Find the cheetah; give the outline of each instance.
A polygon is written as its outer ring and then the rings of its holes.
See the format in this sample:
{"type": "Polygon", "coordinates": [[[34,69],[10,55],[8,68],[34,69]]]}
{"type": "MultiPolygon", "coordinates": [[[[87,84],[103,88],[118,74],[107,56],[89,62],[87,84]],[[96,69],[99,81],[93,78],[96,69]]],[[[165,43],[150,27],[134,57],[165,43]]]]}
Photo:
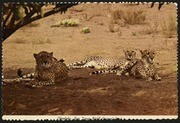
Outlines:
{"type": "Polygon", "coordinates": [[[95,71],[91,73],[90,74],[90,75],[95,74],[102,74],[113,73],[119,75],[124,74],[128,76],[130,71],[130,70],[134,64],[135,64],[137,60],[136,58],[136,54],[135,50],[131,49],[126,49],[128,50],[123,50],[125,55],[125,57],[119,60],[118,59],[117,65],[116,63],[113,67],[107,68],[109,69],[95,71]]]}
{"type": "Polygon", "coordinates": [[[138,78],[143,78],[147,80],[145,81],[152,81],[154,79],[160,81],[161,79],[162,78],[158,76],[160,75],[158,75],[156,67],[154,65],[155,52],[152,50],[140,50],[141,54],[141,59],[137,61],[137,62],[132,68],[130,71],[130,74],[138,78]]]}
{"type": "Polygon", "coordinates": [[[135,55],[133,54],[135,54],[134,50],[129,49],[127,50],[123,50],[125,54],[125,59],[123,58],[107,58],[99,56],[90,56],[81,61],[72,63],[73,64],[66,65],[70,68],[93,68],[102,70],[103,69],[118,68],[120,66],[122,66],[129,63],[126,61],[128,61],[132,59],[134,59],[135,55]]]}
{"type": "Polygon", "coordinates": [[[75,62],[68,65],[67,65],[69,69],[73,69],[72,68],[74,69],[83,68],[92,68],[101,69],[102,67],[106,67],[105,60],[103,57],[99,56],[89,56],[87,57],[81,61],[75,62]],[[102,62],[101,64],[99,63],[102,62]]]}
{"type": "MultiPolygon", "coordinates": [[[[13,78],[14,81],[20,79],[18,80],[29,80],[29,81],[34,79],[35,75],[34,77],[35,73],[31,73],[23,75],[23,71],[22,68],[19,68],[17,71],[17,76],[18,76],[20,77],[15,79],[15,80],[13,78]]],[[[61,65],[65,60],[63,58],[58,60],[60,61],[58,62],[61,62],[61,65]]],[[[57,62],[57,59],[56,58],[52,58],[55,59],[57,62]]],[[[66,65],[65,63],[64,65],[66,65]]]]}
{"type": "Polygon", "coordinates": [[[39,87],[51,85],[54,85],[56,81],[62,81],[68,78],[68,68],[63,61],[65,60],[62,60],[58,61],[57,59],[53,57],[53,52],[49,53],[45,51],[42,51],[37,54],[34,53],[34,57],[36,61],[35,73],[32,76],[34,75],[35,80],[28,83],[27,82],[27,86],[34,87],[39,87]]]}

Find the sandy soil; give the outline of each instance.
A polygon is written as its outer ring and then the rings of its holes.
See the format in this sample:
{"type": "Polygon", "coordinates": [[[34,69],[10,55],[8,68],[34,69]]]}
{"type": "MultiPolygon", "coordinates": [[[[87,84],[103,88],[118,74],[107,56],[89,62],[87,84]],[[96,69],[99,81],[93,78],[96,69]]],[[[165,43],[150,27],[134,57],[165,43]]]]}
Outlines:
{"type": "MultiPolygon", "coordinates": [[[[80,115],[85,114],[105,114],[144,115],[172,115],[177,114],[178,110],[177,83],[177,35],[175,35],[171,38],[167,38],[162,34],[161,25],[163,20],[167,21],[170,14],[176,17],[176,5],[164,5],[159,12],[156,4],[154,8],[150,9],[150,5],[140,5],[104,4],[81,4],[71,8],[64,14],[58,13],[34,22],[38,26],[26,26],[18,30],[3,43],[3,73],[5,78],[13,78],[17,77],[16,72],[18,68],[23,68],[26,74],[27,73],[34,71],[35,61],[33,57],[33,53],[37,53],[43,50],[50,52],[54,52],[54,56],[59,59],[64,58],[66,64],[80,60],[89,55],[97,55],[111,57],[123,56],[122,48],[132,47],[139,49],[145,49],[150,48],[155,50],[157,54],[155,61],[159,73],[162,78],[161,82],[154,81],[148,82],[141,79],[136,79],[132,77],[121,77],[114,75],[109,75],[89,76],[89,72],[94,71],[93,69],[87,69],[69,70],[69,79],[64,82],[60,83],[51,87],[46,87],[35,89],[30,89],[19,83],[3,86],[2,90],[3,98],[3,114],[76,114],[80,115]],[[110,11],[114,9],[120,9],[124,10],[135,9],[140,9],[144,11],[146,15],[146,19],[144,24],[134,25],[129,25],[122,27],[119,26],[119,31],[113,33],[109,31],[110,15],[110,11]],[[80,20],[80,25],[76,27],[69,27],[65,28],[59,27],[51,27],[52,24],[64,18],[72,18],[80,20]],[[138,33],[147,27],[148,23],[152,23],[157,21],[158,25],[158,33],[146,34],[138,33]],[[91,27],[91,32],[87,34],[80,33],[80,30],[86,26],[91,27]],[[86,21],[86,17],[90,17],[93,15],[92,19],[86,21]]],[[[140,57],[139,51],[136,57],[140,57]]]]}

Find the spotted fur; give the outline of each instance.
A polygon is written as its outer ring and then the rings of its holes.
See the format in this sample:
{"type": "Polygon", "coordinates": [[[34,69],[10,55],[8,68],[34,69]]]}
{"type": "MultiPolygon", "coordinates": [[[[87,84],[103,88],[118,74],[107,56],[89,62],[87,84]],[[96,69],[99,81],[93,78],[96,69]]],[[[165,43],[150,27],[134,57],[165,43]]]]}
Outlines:
{"type": "Polygon", "coordinates": [[[155,52],[152,50],[144,50],[142,51],[141,49],[140,53],[141,51],[141,59],[138,61],[137,61],[136,65],[133,66],[130,72],[130,74],[135,76],[139,78],[143,78],[147,80],[148,81],[150,81],[154,79],[160,81],[161,79],[162,78],[158,76],[160,75],[158,75],[156,67],[154,65],[155,52]]]}
{"type": "Polygon", "coordinates": [[[126,62],[134,57],[132,54],[130,54],[128,50],[123,52],[125,53],[125,58],[107,58],[99,56],[92,56],[88,57],[83,60],[78,62],[74,62],[74,63],[68,65],[69,68],[85,68],[90,67],[88,68],[103,69],[107,69],[114,68],[125,65],[126,64],[128,63],[126,62]]]}
{"type": "Polygon", "coordinates": [[[124,50],[125,56],[125,57],[118,61],[118,63],[114,65],[114,66],[104,70],[93,71],[95,72],[90,73],[90,75],[95,74],[104,74],[111,73],[119,75],[123,74],[122,73],[126,75],[129,75],[130,70],[132,67],[136,62],[136,53],[135,51],[131,49],[126,49],[128,50],[124,50]]]}
{"type": "Polygon", "coordinates": [[[36,66],[34,75],[35,79],[35,81],[32,81],[27,84],[28,86],[33,87],[38,87],[51,85],[56,84],[54,83],[58,81],[62,81],[67,78],[68,78],[68,69],[64,62],[60,62],[55,58],[53,56],[53,52],[49,53],[45,51],[43,51],[37,54],[34,54],[34,58],[36,59],[36,66]]]}

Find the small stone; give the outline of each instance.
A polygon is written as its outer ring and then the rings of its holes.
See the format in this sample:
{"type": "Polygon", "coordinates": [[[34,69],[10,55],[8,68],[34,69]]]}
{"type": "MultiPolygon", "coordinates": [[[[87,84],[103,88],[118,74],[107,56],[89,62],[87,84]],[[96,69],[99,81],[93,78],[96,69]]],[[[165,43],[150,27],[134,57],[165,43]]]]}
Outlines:
{"type": "Polygon", "coordinates": [[[72,115],[73,114],[73,110],[71,109],[69,109],[62,114],[64,115],[72,115]]]}

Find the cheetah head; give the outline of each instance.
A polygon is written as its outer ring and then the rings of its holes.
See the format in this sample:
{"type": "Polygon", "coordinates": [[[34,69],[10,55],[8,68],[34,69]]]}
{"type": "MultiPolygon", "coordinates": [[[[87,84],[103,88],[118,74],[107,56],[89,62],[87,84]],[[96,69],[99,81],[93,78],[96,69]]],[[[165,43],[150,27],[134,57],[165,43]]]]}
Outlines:
{"type": "Polygon", "coordinates": [[[155,53],[153,50],[140,50],[142,59],[145,59],[148,63],[153,64],[154,63],[155,53]]]}
{"type": "Polygon", "coordinates": [[[125,58],[128,60],[132,60],[136,58],[136,53],[133,49],[129,49],[127,50],[123,50],[123,51],[125,54],[125,58]]]}
{"type": "Polygon", "coordinates": [[[53,60],[53,52],[49,53],[45,51],[41,51],[40,53],[36,54],[34,52],[34,56],[36,60],[36,64],[41,67],[46,68],[47,68],[51,67],[53,60]]]}

